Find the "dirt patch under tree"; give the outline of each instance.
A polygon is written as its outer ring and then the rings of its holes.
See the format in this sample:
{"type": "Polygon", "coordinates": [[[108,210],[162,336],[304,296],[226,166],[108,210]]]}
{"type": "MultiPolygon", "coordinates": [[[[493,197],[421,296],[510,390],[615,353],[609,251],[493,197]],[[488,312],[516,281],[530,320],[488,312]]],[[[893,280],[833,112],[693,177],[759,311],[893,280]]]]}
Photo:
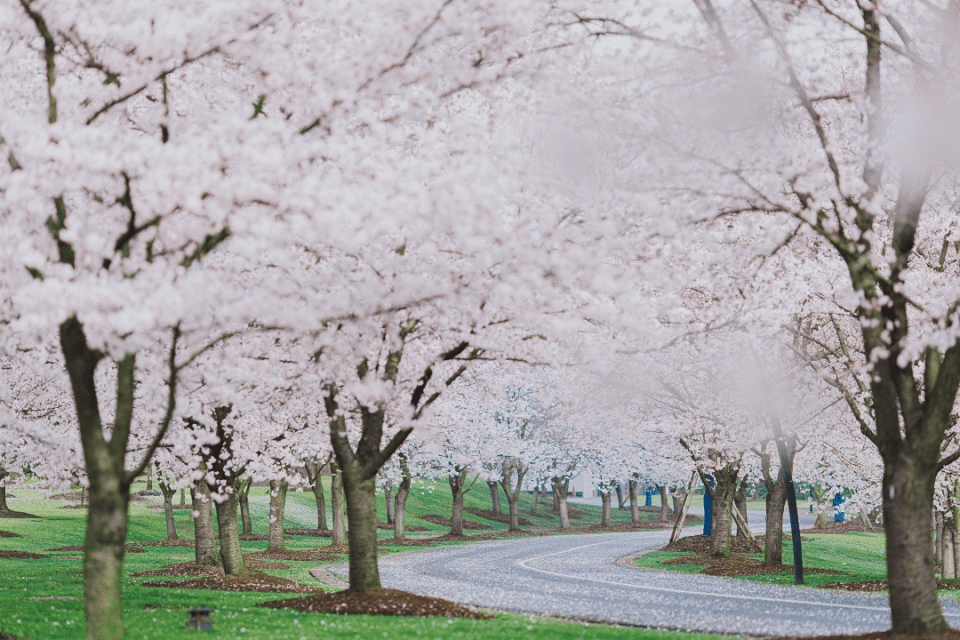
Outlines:
{"type": "Polygon", "coordinates": [[[9,559],[40,559],[51,558],[52,556],[21,551],[3,550],[0,553],[0,558],[9,559]]]}
{"type": "Polygon", "coordinates": [[[371,589],[360,592],[343,591],[334,593],[324,593],[312,596],[260,603],[255,606],[279,609],[293,609],[297,611],[309,613],[354,614],[406,616],[431,616],[455,618],[490,619],[495,617],[444,599],[418,595],[394,589],[371,589]]]}
{"type": "Polygon", "coordinates": [[[238,575],[231,575],[213,574],[186,580],[176,580],[142,583],[147,587],[160,587],[182,589],[204,589],[226,591],[283,593],[315,593],[320,592],[317,588],[257,571],[252,570],[247,573],[238,575]]]}
{"type": "MultiPolygon", "coordinates": [[[[439,525],[448,527],[452,527],[452,519],[450,518],[433,514],[421,515],[420,519],[439,525]]],[[[471,520],[464,518],[463,523],[463,528],[466,530],[486,530],[493,528],[488,524],[471,520]]]]}

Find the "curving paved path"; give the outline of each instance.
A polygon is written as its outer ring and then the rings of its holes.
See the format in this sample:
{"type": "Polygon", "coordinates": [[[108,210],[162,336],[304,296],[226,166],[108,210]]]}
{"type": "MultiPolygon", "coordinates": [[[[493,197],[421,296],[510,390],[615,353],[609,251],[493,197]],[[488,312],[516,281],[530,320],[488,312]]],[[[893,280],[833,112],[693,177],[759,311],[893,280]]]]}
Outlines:
{"type": "MultiPolygon", "coordinates": [[[[705,632],[762,635],[852,633],[889,629],[890,621],[886,596],[759,584],[740,580],[616,566],[616,559],[667,543],[669,531],[639,532],[520,538],[399,554],[379,560],[383,585],[479,606],[659,628],[705,632]]],[[[944,610],[953,626],[960,625],[960,601],[943,601],[944,610]]],[[[345,574],[346,566],[334,570],[345,574]]]]}

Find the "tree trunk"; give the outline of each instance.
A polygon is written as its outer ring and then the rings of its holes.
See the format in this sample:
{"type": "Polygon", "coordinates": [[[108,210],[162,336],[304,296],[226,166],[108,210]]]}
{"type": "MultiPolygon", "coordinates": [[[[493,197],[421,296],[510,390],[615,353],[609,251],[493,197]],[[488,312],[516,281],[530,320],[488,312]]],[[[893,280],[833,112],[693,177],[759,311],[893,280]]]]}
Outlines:
{"type": "Polygon", "coordinates": [[[397,489],[394,499],[394,539],[398,542],[404,541],[405,531],[405,507],[411,484],[411,479],[409,473],[405,473],[397,489]]]}
{"type": "Polygon", "coordinates": [[[323,531],[327,530],[326,510],[325,497],[322,480],[322,466],[316,461],[307,460],[305,463],[306,470],[310,477],[311,487],[315,497],[317,513],[317,531],[323,531]]]}
{"type": "Polygon", "coordinates": [[[560,529],[570,529],[570,524],[567,500],[567,495],[569,483],[569,479],[553,478],[553,495],[556,502],[560,517],[560,529]]]}
{"type": "Polygon", "coordinates": [[[624,495],[619,481],[616,485],[616,492],[618,503],[618,510],[624,510],[625,500],[624,495]]]}
{"type": "Polygon", "coordinates": [[[185,506],[186,504],[186,490],[187,489],[183,488],[180,491],[180,506],[185,506]]]}
{"type": "MultiPolygon", "coordinates": [[[[886,536],[886,552],[892,628],[895,633],[916,634],[945,630],[947,626],[937,596],[931,535],[934,487],[937,472],[935,456],[933,465],[923,465],[905,451],[901,451],[894,461],[885,461],[883,484],[883,513],[886,536]]],[[[948,555],[945,551],[944,560],[946,564],[948,555]]]]}
{"type": "Polygon", "coordinates": [[[959,520],[957,510],[954,510],[954,516],[951,531],[953,542],[953,546],[954,568],[959,578],[960,576],[960,555],[960,518],[959,520]]]}
{"type": "Polygon", "coordinates": [[[631,515],[631,521],[634,525],[639,524],[640,520],[639,512],[638,491],[638,480],[628,480],[628,491],[631,515]]]}
{"type": "Polygon", "coordinates": [[[956,579],[956,565],[955,561],[956,555],[954,548],[955,547],[956,537],[954,534],[953,527],[945,524],[944,529],[944,542],[943,546],[944,552],[941,575],[943,579],[956,579]]]}
{"type": "MultiPolygon", "coordinates": [[[[749,525],[747,511],[747,497],[746,493],[747,483],[747,478],[743,478],[738,487],[735,494],[734,503],[741,515],[745,524],[749,525]]],[[[748,535],[746,531],[742,531],[739,524],[737,524],[736,536],[746,538],[748,535]]]]}
{"type": "Polygon", "coordinates": [[[560,513],[560,500],[557,492],[555,486],[552,495],[552,512],[558,514],[560,513]]]}
{"type": "Polygon", "coordinates": [[[285,548],[284,539],[284,517],[286,497],[288,486],[287,480],[271,480],[270,485],[271,492],[270,499],[270,514],[268,544],[268,550],[281,550],[285,548]]]}
{"type": "Polygon", "coordinates": [[[602,510],[601,514],[600,527],[605,528],[611,526],[611,492],[609,486],[599,489],[599,491],[602,503],[602,510]]]}
{"type": "Polygon", "coordinates": [[[393,524],[395,516],[394,509],[394,505],[392,493],[392,482],[388,480],[385,485],[384,490],[387,524],[393,524]]]}
{"type": "Polygon", "coordinates": [[[668,492],[666,486],[660,486],[659,489],[661,505],[660,520],[662,522],[668,522],[670,519],[670,509],[668,497],[668,492]]]}
{"type": "Polygon", "coordinates": [[[463,469],[456,473],[448,476],[448,483],[451,489],[452,495],[452,511],[450,535],[455,536],[463,536],[463,485],[465,481],[467,470],[463,469]]]}
{"type": "Polygon", "coordinates": [[[713,489],[712,512],[712,530],[710,536],[710,551],[712,557],[730,557],[732,550],[732,508],[737,487],[737,469],[728,464],[725,468],[714,473],[715,485],[713,489]]]}
{"type": "Polygon", "coordinates": [[[501,485],[508,501],[509,523],[509,531],[520,531],[519,518],[519,496],[521,492],[523,480],[526,472],[517,462],[516,464],[504,465],[501,476],[501,485]],[[517,483],[515,487],[512,484],[512,476],[515,468],[517,471],[517,483]]]}
{"type": "Polygon", "coordinates": [[[122,568],[128,524],[129,485],[125,481],[123,468],[111,472],[106,469],[97,469],[88,463],[89,495],[84,560],[84,588],[87,622],[87,639],[122,639],[124,635],[121,600],[122,568]]]}
{"type": "Polygon", "coordinates": [[[158,479],[158,484],[162,493],[167,534],[167,540],[178,540],[179,538],[176,529],[173,508],[173,497],[176,493],[176,490],[172,488],[166,483],[158,479]]]}
{"type": "Polygon", "coordinates": [[[10,510],[7,504],[6,485],[0,485],[0,513],[8,513],[10,510]]]}
{"type": "Polygon", "coordinates": [[[146,490],[151,491],[153,488],[153,478],[152,467],[148,467],[147,472],[146,490]]]}
{"type": "Polygon", "coordinates": [[[345,515],[346,511],[343,476],[339,466],[335,462],[331,462],[332,483],[331,490],[332,524],[332,545],[339,545],[347,544],[347,539],[345,515]]]}
{"type": "Polygon", "coordinates": [[[349,524],[349,590],[354,591],[381,588],[377,559],[376,476],[364,477],[362,468],[348,467],[340,469],[346,501],[347,517],[349,524]]]}
{"type": "Polygon", "coordinates": [[[944,536],[944,521],[943,514],[937,511],[935,518],[935,532],[936,538],[935,549],[936,565],[942,568],[943,564],[944,550],[943,542],[944,536]]]}
{"type": "Polygon", "coordinates": [[[532,498],[531,511],[530,509],[531,514],[538,515],[538,504],[540,497],[541,492],[539,483],[535,488],[532,498]]]}
{"type": "Polygon", "coordinates": [[[216,547],[212,513],[209,489],[204,481],[196,481],[194,487],[190,490],[194,520],[195,540],[195,563],[202,566],[219,566],[220,562],[216,547]]]}
{"type": "Polygon", "coordinates": [[[252,482],[251,477],[237,482],[237,489],[238,501],[241,517],[242,535],[247,536],[252,534],[252,523],[249,508],[248,498],[252,482]]]}
{"type": "Polygon", "coordinates": [[[679,492],[672,495],[673,510],[676,514],[682,508],[683,500],[685,496],[685,492],[679,492]]]}
{"type": "Polygon", "coordinates": [[[765,501],[765,513],[766,529],[764,539],[764,557],[763,566],[778,566],[783,564],[782,544],[783,540],[783,522],[784,510],[787,498],[786,475],[785,471],[782,467],[778,473],[776,481],[767,482],[767,493],[765,501]]]}
{"type": "Polygon", "coordinates": [[[487,481],[491,497],[492,511],[498,514],[502,513],[498,485],[498,481],[487,481]]]}
{"type": "Polygon", "coordinates": [[[238,575],[246,573],[247,569],[243,558],[239,535],[239,503],[235,487],[231,484],[221,487],[221,492],[226,494],[226,499],[221,502],[214,500],[216,512],[220,543],[220,556],[225,575],[238,575]]]}

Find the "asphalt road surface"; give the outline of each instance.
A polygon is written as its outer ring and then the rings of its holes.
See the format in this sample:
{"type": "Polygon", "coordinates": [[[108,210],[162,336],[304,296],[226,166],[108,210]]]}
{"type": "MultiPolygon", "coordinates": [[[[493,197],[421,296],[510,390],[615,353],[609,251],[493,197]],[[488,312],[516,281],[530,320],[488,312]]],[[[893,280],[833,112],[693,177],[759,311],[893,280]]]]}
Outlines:
{"type": "MultiPolygon", "coordinates": [[[[667,543],[670,531],[638,532],[518,538],[399,554],[380,559],[382,585],[484,607],[675,630],[756,635],[859,633],[890,628],[890,617],[887,596],[759,584],[741,580],[617,566],[618,558],[667,543]]],[[[951,625],[960,625],[960,601],[945,600],[942,605],[951,625]]]]}

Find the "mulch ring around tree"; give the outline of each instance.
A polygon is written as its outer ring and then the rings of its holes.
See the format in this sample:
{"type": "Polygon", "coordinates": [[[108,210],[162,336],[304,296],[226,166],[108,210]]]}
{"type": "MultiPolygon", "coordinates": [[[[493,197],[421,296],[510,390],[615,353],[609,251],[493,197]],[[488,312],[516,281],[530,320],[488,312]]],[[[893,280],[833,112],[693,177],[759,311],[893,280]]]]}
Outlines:
{"type": "MultiPolygon", "coordinates": [[[[181,562],[164,565],[159,569],[147,571],[132,573],[130,577],[178,577],[224,575],[222,567],[215,565],[199,565],[194,562],[181,562]]],[[[275,562],[268,562],[261,560],[250,558],[248,553],[244,557],[247,568],[254,571],[267,570],[283,570],[292,568],[291,566],[275,562]]]]}
{"type": "Polygon", "coordinates": [[[773,640],[960,640],[960,630],[952,629],[943,632],[915,635],[894,634],[890,630],[879,632],[875,632],[860,634],[845,634],[814,636],[796,637],[792,636],[788,637],[778,637],[773,640]]]}
{"type": "Polygon", "coordinates": [[[320,589],[310,586],[256,571],[251,570],[244,574],[236,575],[213,574],[186,580],[177,580],[142,583],[147,587],[161,587],[181,589],[202,589],[226,591],[288,593],[318,593],[320,589]]]}
{"type": "MultiPolygon", "coordinates": [[[[414,525],[405,524],[403,529],[407,532],[426,532],[431,530],[425,527],[414,525]]],[[[380,522],[377,524],[377,528],[383,530],[394,530],[394,525],[380,522]]]]}
{"type": "MultiPolygon", "coordinates": [[[[62,551],[85,552],[85,545],[74,545],[72,546],[68,546],[56,548],[46,549],[46,551],[62,551]]],[[[130,553],[146,553],[145,549],[129,545],[125,547],[125,552],[130,553]]]]}
{"type": "Polygon", "coordinates": [[[245,558],[251,558],[277,560],[283,560],[309,562],[330,562],[341,561],[343,557],[339,555],[317,551],[312,549],[308,550],[292,550],[288,549],[274,550],[269,549],[248,554],[245,554],[245,558]]]}
{"type": "Polygon", "coordinates": [[[239,538],[242,541],[269,541],[269,536],[262,534],[247,534],[245,535],[240,535],[239,538]]]}
{"type": "MultiPolygon", "coordinates": [[[[710,536],[706,535],[696,535],[681,538],[676,541],[661,548],[662,551],[681,552],[692,552],[700,556],[708,556],[710,553],[710,536]]],[[[762,553],[763,549],[758,542],[753,542],[745,538],[734,536],[732,539],[731,551],[737,553],[762,553]]]]}
{"type": "Polygon", "coordinates": [[[183,540],[179,539],[177,540],[145,541],[141,542],[131,542],[129,545],[139,547],[176,547],[195,548],[195,542],[192,540],[183,540]]]}
{"type": "Polygon", "coordinates": [[[0,640],[18,640],[18,636],[16,636],[2,632],[0,632],[0,640]]]}
{"type": "Polygon", "coordinates": [[[29,513],[10,510],[5,511],[0,511],[0,518],[23,519],[40,519],[40,517],[29,513]]]}
{"type": "Polygon", "coordinates": [[[19,534],[18,534],[11,532],[0,530],[0,538],[10,538],[23,537],[19,534]]]}
{"type": "Polygon", "coordinates": [[[489,619],[495,617],[444,599],[418,595],[394,589],[370,589],[360,592],[344,591],[333,593],[324,593],[311,596],[260,603],[255,606],[279,609],[290,609],[307,613],[355,614],[406,616],[432,616],[454,618],[489,619]]]}
{"type": "MultiPolygon", "coordinates": [[[[761,560],[738,555],[722,558],[700,555],[690,555],[662,561],[658,564],[665,565],[708,565],[699,572],[706,575],[721,576],[738,576],[764,574],[793,573],[794,569],[793,565],[762,566],[761,560]]],[[[832,570],[804,567],[804,572],[809,573],[843,575],[843,572],[832,570]]]]}
{"type": "Polygon", "coordinates": [[[54,556],[40,554],[18,551],[0,550],[0,559],[41,559],[50,558],[54,556]]]}
{"type": "MultiPolygon", "coordinates": [[[[428,514],[419,516],[421,520],[424,520],[439,525],[448,527],[452,527],[452,518],[448,518],[433,514],[428,514]]],[[[463,528],[469,530],[485,530],[492,529],[492,527],[485,523],[474,521],[464,518],[463,521],[463,528]]]]}
{"type": "MultiPolygon", "coordinates": [[[[819,588],[837,589],[850,591],[871,592],[888,591],[887,580],[875,580],[873,581],[839,582],[824,584],[819,588]]],[[[956,582],[937,579],[937,589],[952,590],[956,590],[960,589],[960,582],[956,582]]],[[[808,571],[805,567],[804,571],[808,571]]]]}
{"type": "Polygon", "coordinates": [[[332,531],[328,529],[321,530],[315,529],[286,529],[284,533],[287,536],[292,536],[297,535],[304,536],[317,537],[332,538],[332,531]]]}
{"type": "MultiPolygon", "coordinates": [[[[465,508],[465,511],[475,516],[494,521],[506,524],[510,523],[509,513],[499,513],[492,510],[473,508],[465,508]]],[[[525,518],[519,517],[518,522],[519,526],[533,526],[533,523],[525,518]]]]}

